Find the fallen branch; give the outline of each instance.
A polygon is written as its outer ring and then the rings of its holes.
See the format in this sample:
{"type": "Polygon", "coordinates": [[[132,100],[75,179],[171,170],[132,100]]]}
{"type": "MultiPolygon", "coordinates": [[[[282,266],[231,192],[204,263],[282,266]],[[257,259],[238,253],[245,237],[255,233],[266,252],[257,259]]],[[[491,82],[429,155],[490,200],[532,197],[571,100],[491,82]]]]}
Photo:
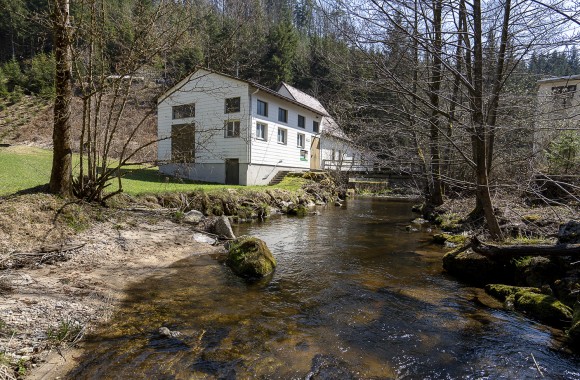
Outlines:
{"type": "Polygon", "coordinates": [[[471,247],[474,252],[492,259],[501,258],[511,258],[525,256],[580,256],[580,244],[568,244],[546,245],[513,245],[499,246],[481,242],[475,235],[471,240],[471,247]]]}
{"type": "Polygon", "coordinates": [[[13,252],[0,260],[0,269],[4,269],[5,265],[4,264],[9,261],[13,261],[16,265],[18,267],[34,262],[43,263],[55,258],[62,259],[65,253],[84,247],[86,243],[71,245],[66,246],[62,245],[54,245],[40,248],[38,251],[30,252],[13,252]]]}

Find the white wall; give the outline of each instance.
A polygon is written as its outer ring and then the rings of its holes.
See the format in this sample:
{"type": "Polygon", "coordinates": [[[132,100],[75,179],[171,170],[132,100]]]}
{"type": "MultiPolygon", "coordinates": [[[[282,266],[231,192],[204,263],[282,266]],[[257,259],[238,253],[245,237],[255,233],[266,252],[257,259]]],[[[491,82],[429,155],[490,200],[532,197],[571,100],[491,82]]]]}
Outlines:
{"type": "Polygon", "coordinates": [[[580,79],[562,79],[558,80],[552,80],[539,83],[538,96],[538,103],[536,119],[534,131],[534,152],[540,152],[548,147],[551,141],[557,138],[561,131],[573,129],[580,130],[580,79]],[[564,107],[560,106],[555,103],[555,97],[551,88],[561,86],[569,86],[572,85],[577,85],[576,93],[574,93],[569,107],[564,107]]]}
{"type": "Polygon", "coordinates": [[[162,161],[169,161],[171,157],[171,128],[172,124],[181,124],[195,121],[196,129],[196,163],[213,164],[224,163],[225,159],[239,159],[240,164],[248,163],[249,157],[247,143],[249,136],[250,107],[248,93],[248,84],[244,82],[202,70],[198,70],[190,79],[182,81],[182,85],[174,92],[158,103],[158,137],[165,140],[160,141],[158,145],[158,159],[162,161]],[[195,117],[187,119],[172,119],[172,105],[195,103],[195,117]],[[232,138],[224,138],[224,121],[229,120],[240,120],[240,137],[232,138]],[[225,98],[241,97],[240,112],[227,114],[224,113],[225,98]]]}
{"type": "Polygon", "coordinates": [[[310,148],[312,137],[317,135],[313,133],[313,121],[320,121],[320,117],[313,112],[280,98],[263,91],[259,91],[251,95],[252,109],[252,130],[251,161],[253,165],[258,165],[283,166],[288,168],[305,169],[310,169],[310,148]],[[267,124],[267,137],[265,141],[256,138],[256,123],[259,122],[267,124]],[[300,155],[301,148],[297,147],[297,135],[300,133],[305,135],[305,140],[306,160],[301,160],[300,155]],[[257,100],[268,102],[268,116],[266,117],[257,114],[257,100]],[[278,128],[286,129],[287,133],[287,144],[282,144],[278,143],[277,138],[278,128]],[[278,121],[278,110],[280,106],[288,111],[288,118],[287,123],[278,121]],[[305,128],[298,127],[298,115],[305,116],[305,128]]]}

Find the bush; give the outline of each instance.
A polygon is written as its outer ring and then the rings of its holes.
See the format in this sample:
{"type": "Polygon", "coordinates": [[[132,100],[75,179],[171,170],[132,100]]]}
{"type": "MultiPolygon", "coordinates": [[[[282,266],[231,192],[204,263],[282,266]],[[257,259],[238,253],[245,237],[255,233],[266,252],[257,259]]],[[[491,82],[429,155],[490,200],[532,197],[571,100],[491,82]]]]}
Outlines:
{"type": "Polygon", "coordinates": [[[555,140],[551,142],[547,152],[547,157],[549,165],[549,171],[558,174],[572,174],[577,171],[580,164],[580,132],[576,131],[565,131],[555,140]]]}
{"type": "Polygon", "coordinates": [[[16,60],[12,60],[5,63],[1,68],[2,74],[4,78],[4,85],[7,92],[14,92],[15,89],[19,87],[21,88],[25,82],[25,76],[21,69],[20,64],[16,60]]]}
{"type": "Polygon", "coordinates": [[[54,84],[55,62],[53,54],[38,54],[32,59],[30,67],[27,74],[28,78],[27,90],[31,93],[39,95],[45,98],[52,98],[54,95],[54,84]]]}

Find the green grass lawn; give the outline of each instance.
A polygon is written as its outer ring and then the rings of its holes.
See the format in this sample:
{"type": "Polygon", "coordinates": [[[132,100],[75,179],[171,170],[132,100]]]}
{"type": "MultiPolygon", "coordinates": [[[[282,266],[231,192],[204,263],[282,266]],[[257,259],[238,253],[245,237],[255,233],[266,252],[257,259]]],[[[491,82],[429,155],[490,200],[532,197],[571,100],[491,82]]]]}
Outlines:
{"type": "Polygon", "coordinates": [[[23,190],[48,183],[50,178],[51,165],[52,161],[52,151],[24,146],[13,146],[15,147],[0,148],[0,196],[8,195],[23,190]]]}
{"type": "MultiPolygon", "coordinates": [[[[38,148],[24,146],[0,147],[0,196],[10,195],[22,190],[28,189],[49,183],[52,158],[52,151],[38,148]]],[[[132,167],[123,168],[123,178],[122,182],[124,192],[133,195],[152,193],[181,192],[186,192],[198,190],[209,191],[217,191],[229,188],[256,190],[272,188],[280,188],[290,190],[298,190],[304,182],[303,178],[289,177],[276,186],[239,186],[198,183],[166,176],[161,174],[156,167],[132,167]]],[[[116,179],[107,190],[112,192],[118,188],[116,179]]],[[[73,160],[78,166],[78,155],[73,160]]]]}

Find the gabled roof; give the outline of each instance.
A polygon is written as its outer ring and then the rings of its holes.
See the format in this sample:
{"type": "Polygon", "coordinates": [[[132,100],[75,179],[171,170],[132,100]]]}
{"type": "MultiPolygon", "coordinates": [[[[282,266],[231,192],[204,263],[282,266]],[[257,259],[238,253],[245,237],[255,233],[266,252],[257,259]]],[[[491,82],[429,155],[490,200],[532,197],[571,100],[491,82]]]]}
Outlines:
{"type": "Polygon", "coordinates": [[[330,116],[324,107],[317,99],[312,96],[307,94],[296,88],[284,82],[278,87],[278,93],[284,86],[293,98],[293,99],[300,103],[308,106],[314,109],[316,109],[325,116],[330,116]]]}
{"type": "Polygon", "coordinates": [[[572,75],[560,77],[555,77],[538,80],[537,82],[541,84],[542,83],[558,82],[574,80],[580,80],[580,74],[576,74],[578,75],[572,75]]]}
{"type": "Polygon", "coordinates": [[[329,117],[325,119],[325,124],[323,129],[322,130],[322,134],[334,137],[348,142],[352,142],[352,141],[344,132],[333,118],[329,117]]]}
{"type": "MultiPolygon", "coordinates": [[[[321,107],[313,107],[309,104],[301,102],[297,99],[287,97],[267,87],[252,81],[243,79],[209,69],[203,68],[199,68],[187,75],[175,85],[168,90],[158,98],[158,103],[166,99],[171,94],[183,86],[194,77],[194,75],[200,71],[204,71],[208,73],[214,74],[236,80],[237,81],[248,84],[254,88],[264,92],[311,111],[322,116],[329,116],[325,109],[317,100],[313,98],[321,107]]],[[[297,92],[301,90],[293,89],[297,92]]]]}

